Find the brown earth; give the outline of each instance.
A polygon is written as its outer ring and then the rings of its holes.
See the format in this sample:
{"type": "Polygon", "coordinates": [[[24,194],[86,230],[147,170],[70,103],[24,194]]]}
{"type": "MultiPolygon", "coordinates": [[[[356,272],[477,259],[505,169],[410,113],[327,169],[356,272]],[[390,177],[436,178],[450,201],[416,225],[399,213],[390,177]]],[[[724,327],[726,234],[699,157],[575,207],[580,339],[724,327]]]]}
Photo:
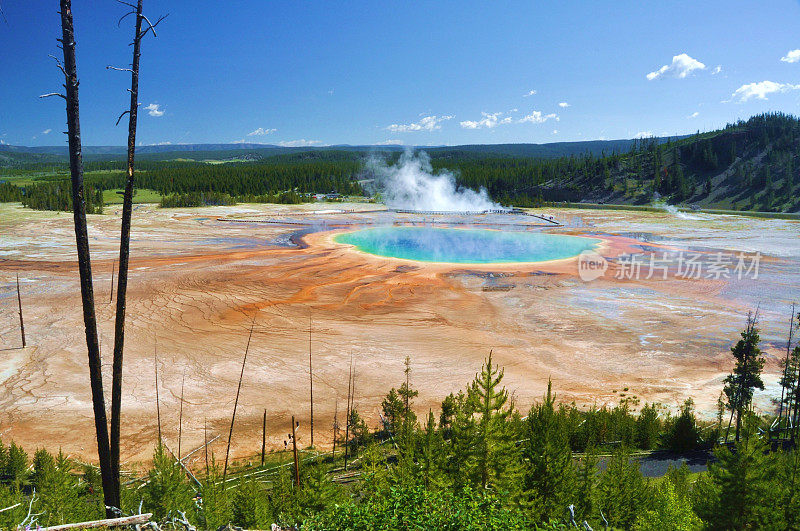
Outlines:
{"type": "MultiPolygon", "coordinates": [[[[505,369],[505,383],[523,410],[542,394],[551,377],[560,399],[586,404],[617,404],[623,395],[674,407],[691,395],[704,413],[710,416],[731,363],[728,349],[758,296],[733,290],[726,281],[648,280],[622,282],[609,278],[584,283],[576,276],[576,260],[497,267],[426,264],[369,256],[333,242],[329,230],[305,236],[306,249],[286,245],[286,235],[299,228],[280,224],[249,224],[218,221],[219,216],[296,215],[302,219],[366,219],[354,214],[310,214],[314,207],[248,206],[166,210],[144,205],[135,211],[126,336],[122,439],[124,462],[148,459],[156,439],[155,360],[159,367],[161,411],[167,445],[176,448],[181,379],[186,372],[183,449],[201,445],[206,422],[210,436],[225,434],[212,448],[219,457],[223,452],[250,323],[255,314],[255,327],[243,383],[233,443],[233,454],[244,457],[260,447],[261,415],[267,409],[269,448],[282,450],[293,414],[302,422],[298,438],[303,446],[310,444],[308,392],[308,326],[312,321],[316,446],[329,446],[334,409],[344,410],[351,353],[356,367],[356,407],[374,426],[381,398],[403,380],[404,357],[411,356],[413,385],[421,391],[415,407],[422,413],[470,381],[490,350],[505,369]]],[[[5,203],[0,208],[0,437],[30,448],[59,446],[71,454],[90,461],[96,457],[71,215],[28,211],[5,203]],[[20,349],[14,276],[20,274],[28,348],[20,349]]],[[[565,230],[572,233],[603,233],[603,256],[616,256],[643,243],[635,236],[620,233],[630,227],[662,234],[679,234],[681,242],[649,242],[652,247],[681,248],[700,239],[719,247],[725,236],[666,220],[666,214],[576,211],[587,227],[565,230]]],[[[89,219],[95,289],[106,385],[109,389],[114,307],[110,302],[110,279],[119,227],[119,211],[89,219]]],[[[768,371],[773,392],[784,316],[765,308],[762,318],[768,340],[768,371]]],[[[754,221],[773,231],[779,248],[796,242],[798,224],[754,221]]],[[[764,259],[785,265],[786,257],[764,259]]],[[[782,280],[794,285],[796,272],[782,280]]],[[[752,239],[752,225],[741,230],[752,239]]]]}

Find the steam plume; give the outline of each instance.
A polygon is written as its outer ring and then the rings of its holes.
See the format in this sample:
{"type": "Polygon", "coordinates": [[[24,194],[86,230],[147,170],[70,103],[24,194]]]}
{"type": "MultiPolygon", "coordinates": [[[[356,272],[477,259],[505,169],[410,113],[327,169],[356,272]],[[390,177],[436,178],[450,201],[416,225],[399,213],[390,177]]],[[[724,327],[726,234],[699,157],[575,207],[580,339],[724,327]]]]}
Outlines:
{"type": "Polygon", "coordinates": [[[429,156],[423,151],[415,155],[411,150],[407,150],[401,156],[396,165],[388,166],[384,160],[374,157],[368,160],[367,170],[375,176],[375,188],[382,194],[386,207],[407,210],[432,211],[454,211],[477,212],[504,208],[500,205],[491,201],[486,190],[482,188],[477,192],[471,189],[458,187],[453,174],[445,170],[433,175],[429,156]]]}

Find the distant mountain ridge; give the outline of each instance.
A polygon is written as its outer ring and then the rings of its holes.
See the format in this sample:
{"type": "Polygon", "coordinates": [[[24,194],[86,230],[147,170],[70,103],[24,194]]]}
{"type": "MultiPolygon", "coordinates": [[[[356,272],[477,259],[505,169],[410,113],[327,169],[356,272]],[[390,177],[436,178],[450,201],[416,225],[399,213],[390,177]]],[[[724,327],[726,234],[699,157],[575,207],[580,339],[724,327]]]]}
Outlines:
{"type": "MultiPolygon", "coordinates": [[[[136,147],[138,154],[162,154],[169,158],[179,158],[178,155],[188,153],[196,154],[211,153],[216,157],[228,151],[231,157],[247,152],[263,155],[269,155],[308,151],[342,150],[353,151],[401,151],[408,148],[435,152],[443,150],[488,154],[550,158],[574,155],[611,153],[629,150],[636,139],[619,139],[545,143],[470,144],[453,146],[353,145],[343,144],[324,146],[289,147],[272,144],[246,143],[180,144],[146,145],[136,147]]],[[[2,144],[0,148],[0,157],[5,154],[18,154],[53,155],[66,158],[68,154],[66,145],[60,146],[19,146],[2,144]]],[[[125,156],[126,146],[93,146],[85,145],[82,150],[85,156],[125,156]]],[[[666,141],[666,137],[657,139],[657,141],[666,141]]]]}

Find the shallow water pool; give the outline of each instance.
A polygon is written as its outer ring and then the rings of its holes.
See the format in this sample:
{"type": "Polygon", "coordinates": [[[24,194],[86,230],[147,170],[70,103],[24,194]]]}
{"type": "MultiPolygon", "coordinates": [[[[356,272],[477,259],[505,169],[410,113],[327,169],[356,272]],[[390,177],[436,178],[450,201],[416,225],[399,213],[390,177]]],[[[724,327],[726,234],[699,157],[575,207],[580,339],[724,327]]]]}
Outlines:
{"type": "Polygon", "coordinates": [[[476,264],[527,262],[539,262],[573,257],[585,250],[593,249],[599,243],[599,239],[537,232],[520,232],[479,229],[420,227],[403,227],[391,226],[364,229],[335,235],[334,241],[355,246],[360,251],[381,256],[427,262],[476,264]]]}

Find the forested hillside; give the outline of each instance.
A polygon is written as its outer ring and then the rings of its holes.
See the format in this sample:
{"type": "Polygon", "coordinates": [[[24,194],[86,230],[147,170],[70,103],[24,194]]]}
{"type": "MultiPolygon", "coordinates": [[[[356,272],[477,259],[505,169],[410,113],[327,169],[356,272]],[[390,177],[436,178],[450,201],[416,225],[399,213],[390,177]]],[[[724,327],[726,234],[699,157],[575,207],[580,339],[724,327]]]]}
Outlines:
{"type": "MultiPolygon", "coordinates": [[[[779,113],[759,115],[715,131],[677,139],[645,139],[633,141],[572,143],[540,145],[467,146],[427,149],[434,171],[452,171],[460,185],[472,188],[485,187],[493,199],[507,205],[532,206],[555,201],[643,204],[662,199],[674,204],[691,204],[703,207],[781,212],[800,212],[800,122],[796,117],[779,113]],[[574,153],[568,156],[551,156],[558,153],[574,153]]],[[[188,204],[187,193],[209,198],[208,193],[220,194],[215,201],[273,201],[294,202],[304,194],[336,192],[347,196],[365,193],[359,183],[372,178],[366,160],[377,155],[392,165],[400,156],[398,149],[334,148],[279,151],[269,148],[179,153],[199,160],[175,158],[176,153],[150,153],[137,162],[136,187],[153,190],[164,196],[174,196],[172,204],[188,204]]],[[[61,187],[42,184],[67,179],[66,163],[49,154],[21,154],[16,151],[3,151],[0,155],[14,162],[0,168],[0,179],[21,190],[0,186],[0,201],[20,201],[33,208],[62,208],[63,202],[46,197],[61,187]]],[[[122,158],[107,157],[87,162],[86,184],[98,191],[121,188],[124,179],[122,158]]]]}

